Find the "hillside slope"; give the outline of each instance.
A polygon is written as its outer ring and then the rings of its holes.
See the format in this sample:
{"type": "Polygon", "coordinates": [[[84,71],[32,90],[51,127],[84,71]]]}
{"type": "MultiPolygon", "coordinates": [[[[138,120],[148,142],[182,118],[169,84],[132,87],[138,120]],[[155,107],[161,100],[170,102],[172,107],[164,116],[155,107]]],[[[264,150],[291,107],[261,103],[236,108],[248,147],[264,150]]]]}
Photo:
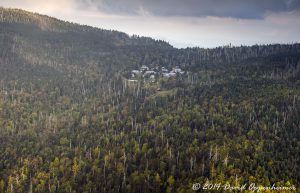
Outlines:
{"type": "Polygon", "coordinates": [[[145,37],[129,36],[124,33],[106,30],[65,22],[50,17],[16,9],[0,8],[0,192],[184,192],[195,192],[192,188],[193,183],[203,184],[207,181],[235,186],[253,183],[264,186],[273,185],[299,188],[290,192],[300,191],[300,168],[300,44],[243,46],[237,47],[226,46],[213,49],[193,48],[177,49],[165,42],[145,37]],[[140,68],[150,68],[141,75],[133,76],[133,71],[139,73],[140,68]],[[143,76],[153,70],[153,77],[143,76]],[[174,74],[165,77],[164,70],[174,74]],[[183,73],[174,73],[180,68],[183,73]]]}

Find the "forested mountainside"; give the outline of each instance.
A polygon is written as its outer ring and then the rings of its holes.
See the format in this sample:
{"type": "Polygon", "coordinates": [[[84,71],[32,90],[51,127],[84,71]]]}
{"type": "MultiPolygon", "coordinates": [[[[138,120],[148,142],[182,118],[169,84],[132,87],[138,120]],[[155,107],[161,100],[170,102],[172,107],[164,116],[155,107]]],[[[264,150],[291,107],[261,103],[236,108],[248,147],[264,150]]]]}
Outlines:
{"type": "Polygon", "coordinates": [[[235,186],[252,183],[263,186],[294,186],[299,189],[285,192],[300,192],[300,44],[243,46],[237,47],[226,46],[213,49],[192,48],[177,49],[165,42],[144,37],[130,36],[121,32],[104,30],[61,21],[50,17],[15,9],[0,8],[0,192],[40,192],[104,192],[195,192],[192,188],[193,182],[202,184],[206,182],[228,184],[235,186]],[[183,72],[171,77],[164,77],[159,70],[152,81],[147,81],[145,76],[136,76],[134,80],[129,79],[126,75],[143,66],[152,69],[165,69],[180,68],[183,72]]]}

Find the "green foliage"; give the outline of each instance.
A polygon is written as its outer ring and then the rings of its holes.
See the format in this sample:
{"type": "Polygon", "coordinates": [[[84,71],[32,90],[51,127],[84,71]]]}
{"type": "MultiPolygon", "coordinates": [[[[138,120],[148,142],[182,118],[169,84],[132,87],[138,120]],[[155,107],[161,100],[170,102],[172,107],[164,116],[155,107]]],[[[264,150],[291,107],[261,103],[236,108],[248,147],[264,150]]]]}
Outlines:
{"type": "Polygon", "coordinates": [[[300,44],[231,47],[227,46],[213,49],[190,48],[177,50],[164,42],[136,36],[130,37],[123,33],[63,22],[49,17],[18,10],[0,8],[0,184],[0,192],[182,192],[194,192],[191,185],[196,182],[203,183],[209,181],[232,185],[252,182],[264,186],[275,183],[279,186],[300,185],[299,161],[300,111],[300,44]],[[153,67],[172,67],[179,66],[188,73],[169,79],[160,79],[154,83],[140,82],[129,84],[123,76],[132,69],[142,65],[153,67]]]}

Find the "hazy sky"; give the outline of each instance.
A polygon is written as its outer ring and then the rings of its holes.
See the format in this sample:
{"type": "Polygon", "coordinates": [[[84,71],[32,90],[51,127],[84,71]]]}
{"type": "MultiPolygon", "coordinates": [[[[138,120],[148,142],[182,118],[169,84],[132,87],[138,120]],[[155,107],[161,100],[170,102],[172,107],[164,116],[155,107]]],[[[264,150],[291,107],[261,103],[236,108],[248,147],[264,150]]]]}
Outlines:
{"type": "Polygon", "coordinates": [[[197,46],[202,47],[212,47],[226,45],[230,43],[234,45],[245,45],[275,43],[285,43],[300,42],[300,0],[44,0],[0,0],[0,6],[6,7],[19,8],[53,16],[57,18],[107,29],[112,29],[122,31],[131,35],[134,34],[151,37],[164,40],[177,47],[197,46]]]}

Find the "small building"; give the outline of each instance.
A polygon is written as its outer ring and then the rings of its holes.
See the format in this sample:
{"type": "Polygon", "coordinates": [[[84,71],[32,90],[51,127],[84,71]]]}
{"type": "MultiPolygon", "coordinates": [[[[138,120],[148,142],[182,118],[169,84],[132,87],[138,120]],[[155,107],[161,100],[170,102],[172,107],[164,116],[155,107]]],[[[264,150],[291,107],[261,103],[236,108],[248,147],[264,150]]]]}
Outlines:
{"type": "Polygon", "coordinates": [[[132,72],[131,70],[132,74],[139,75],[141,75],[142,72],[138,70],[132,70],[132,72]]]}
{"type": "Polygon", "coordinates": [[[176,68],[172,68],[174,69],[170,72],[177,73],[183,74],[185,72],[183,71],[178,67],[174,67],[176,68]]]}
{"type": "Polygon", "coordinates": [[[176,76],[176,73],[172,72],[168,73],[170,77],[176,76]]]}
{"type": "Polygon", "coordinates": [[[169,72],[168,69],[167,69],[164,67],[162,67],[161,70],[163,73],[168,73],[169,72]]]}
{"type": "Polygon", "coordinates": [[[145,71],[143,75],[145,76],[149,75],[156,74],[156,72],[152,70],[149,70],[145,71]]]}
{"type": "Polygon", "coordinates": [[[164,73],[163,74],[162,73],[163,77],[167,77],[167,78],[176,76],[176,73],[172,72],[168,73],[164,73]]]}
{"type": "Polygon", "coordinates": [[[140,69],[142,71],[148,71],[149,69],[150,68],[145,65],[142,65],[140,69]]]}

